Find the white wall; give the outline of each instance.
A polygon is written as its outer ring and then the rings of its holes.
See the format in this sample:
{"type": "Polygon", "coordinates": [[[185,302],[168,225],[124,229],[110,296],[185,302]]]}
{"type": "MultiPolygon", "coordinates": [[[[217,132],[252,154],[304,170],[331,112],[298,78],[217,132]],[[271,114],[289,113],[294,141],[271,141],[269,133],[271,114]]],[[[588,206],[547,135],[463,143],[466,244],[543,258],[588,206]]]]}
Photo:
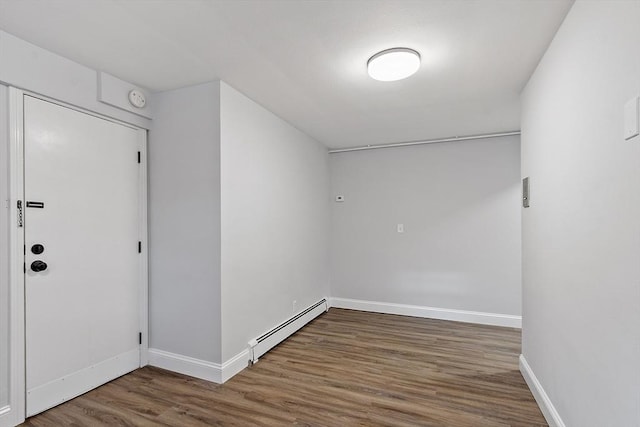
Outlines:
{"type": "Polygon", "coordinates": [[[521,306],[520,232],[519,139],[515,136],[491,139],[331,154],[332,197],[343,194],[345,202],[332,202],[331,289],[332,297],[502,314],[519,315],[521,306]],[[397,224],[404,224],[404,233],[397,233],[397,224]]]}
{"type": "Polygon", "coordinates": [[[222,343],[223,361],[228,359],[247,348],[247,342],[294,314],[293,301],[297,301],[297,312],[328,295],[329,180],[328,175],[328,156],[326,148],[224,83],[221,84],[222,262],[222,343]]]}
{"type": "Polygon", "coordinates": [[[523,93],[522,135],[522,175],[531,177],[531,208],[523,210],[523,355],[567,427],[640,426],[640,136],[631,141],[623,141],[623,104],[640,93],[640,1],[576,1],[523,93]]]}
{"type": "Polygon", "coordinates": [[[219,81],[153,95],[154,117],[149,137],[149,158],[150,302],[150,347],[177,354],[216,363],[220,363],[220,330],[221,326],[220,297],[220,127],[219,81]]]}
{"type": "MultiPolygon", "coordinates": [[[[115,108],[98,100],[98,92],[99,88],[97,71],[29,43],[5,32],[0,31],[0,81],[10,86],[26,90],[77,106],[110,117],[145,128],[149,126],[150,120],[119,108],[115,108]]],[[[117,87],[107,87],[102,95],[109,99],[116,99],[126,96],[126,92],[121,94],[117,87]]]]}

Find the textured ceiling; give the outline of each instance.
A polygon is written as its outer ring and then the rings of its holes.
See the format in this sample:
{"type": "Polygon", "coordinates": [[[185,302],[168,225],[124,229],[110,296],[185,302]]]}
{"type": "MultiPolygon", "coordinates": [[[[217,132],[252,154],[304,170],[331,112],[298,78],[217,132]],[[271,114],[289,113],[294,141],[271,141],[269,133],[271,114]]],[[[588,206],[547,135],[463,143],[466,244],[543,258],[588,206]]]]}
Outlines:
{"type": "Polygon", "coordinates": [[[392,0],[296,1],[262,0],[242,1],[166,0],[0,0],[0,29],[76,61],[156,91],[172,89],[220,78],[305,132],[332,148],[417,140],[519,129],[519,95],[571,5],[571,0],[430,0],[410,1],[392,0]],[[380,82],[367,77],[366,60],[380,50],[400,46],[420,51],[423,61],[417,74],[401,82],[380,82]]]}

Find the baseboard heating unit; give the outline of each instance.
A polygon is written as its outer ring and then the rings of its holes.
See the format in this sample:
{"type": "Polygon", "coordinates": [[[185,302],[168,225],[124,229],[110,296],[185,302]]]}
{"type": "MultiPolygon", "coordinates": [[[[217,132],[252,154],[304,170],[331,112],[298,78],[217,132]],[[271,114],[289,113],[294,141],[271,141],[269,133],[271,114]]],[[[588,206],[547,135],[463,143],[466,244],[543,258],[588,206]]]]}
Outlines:
{"type": "Polygon", "coordinates": [[[329,307],[328,303],[326,299],[322,299],[301,312],[249,342],[249,351],[250,363],[256,363],[261,356],[304,326],[309,322],[324,312],[328,311],[329,307]]]}

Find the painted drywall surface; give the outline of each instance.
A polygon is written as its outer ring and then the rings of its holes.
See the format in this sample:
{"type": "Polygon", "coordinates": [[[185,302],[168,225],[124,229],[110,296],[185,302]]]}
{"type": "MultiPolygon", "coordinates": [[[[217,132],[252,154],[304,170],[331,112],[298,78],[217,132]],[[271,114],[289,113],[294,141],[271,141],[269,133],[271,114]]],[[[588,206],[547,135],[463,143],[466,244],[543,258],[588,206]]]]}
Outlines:
{"type": "Polygon", "coordinates": [[[150,120],[108,105],[98,101],[98,74],[95,70],[67,59],[18,38],[0,30],[0,82],[58,100],[145,128],[149,127],[150,120]]]}
{"type": "Polygon", "coordinates": [[[9,235],[8,217],[9,213],[8,148],[8,90],[6,86],[0,85],[0,408],[9,404],[8,398],[9,390],[9,352],[10,348],[9,333],[9,235]]]}
{"type": "Polygon", "coordinates": [[[327,149],[226,84],[221,84],[222,285],[222,341],[223,361],[247,348],[247,342],[294,314],[293,301],[297,301],[297,312],[328,295],[328,263],[329,189],[327,149]]]}
{"type": "Polygon", "coordinates": [[[156,94],[154,98],[154,120],[149,136],[149,157],[150,303],[150,347],[210,362],[220,363],[220,204],[219,81],[156,94]]]}
{"type": "Polygon", "coordinates": [[[520,170],[519,162],[520,150],[518,136],[491,139],[334,154],[330,157],[332,188],[332,197],[343,195],[345,202],[332,202],[331,253],[331,296],[381,302],[514,315],[520,315],[521,296],[519,182],[520,170]],[[404,224],[404,233],[397,233],[397,224],[404,224]]]}
{"type": "Polygon", "coordinates": [[[623,104],[640,93],[640,1],[578,1],[574,5],[523,93],[522,138],[522,174],[531,178],[531,208],[523,210],[523,354],[566,425],[588,427],[640,425],[640,257],[640,138],[623,141],[623,104]]]}

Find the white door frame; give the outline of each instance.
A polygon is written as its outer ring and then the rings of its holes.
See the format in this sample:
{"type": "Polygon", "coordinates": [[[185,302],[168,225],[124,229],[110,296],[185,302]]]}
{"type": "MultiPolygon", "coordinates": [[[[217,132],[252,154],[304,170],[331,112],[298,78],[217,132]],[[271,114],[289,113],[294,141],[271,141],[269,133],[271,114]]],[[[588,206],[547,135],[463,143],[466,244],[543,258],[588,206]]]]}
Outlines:
{"type": "MultiPolygon", "coordinates": [[[[10,410],[14,415],[14,425],[22,423],[26,416],[25,321],[24,228],[19,227],[20,216],[16,205],[20,200],[24,208],[24,96],[29,96],[102,119],[138,130],[145,130],[139,127],[120,121],[62,102],[30,92],[10,87],[9,92],[9,209],[10,232],[9,237],[10,244],[9,255],[10,328],[10,354],[9,358],[10,376],[10,387],[9,392],[10,410]]],[[[139,283],[139,322],[142,335],[142,343],[140,347],[140,367],[148,365],[148,245],[147,222],[147,131],[139,132],[140,138],[138,142],[141,160],[139,171],[139,239],[142,243],[142,252],[140,256],[139,283]]]]}

